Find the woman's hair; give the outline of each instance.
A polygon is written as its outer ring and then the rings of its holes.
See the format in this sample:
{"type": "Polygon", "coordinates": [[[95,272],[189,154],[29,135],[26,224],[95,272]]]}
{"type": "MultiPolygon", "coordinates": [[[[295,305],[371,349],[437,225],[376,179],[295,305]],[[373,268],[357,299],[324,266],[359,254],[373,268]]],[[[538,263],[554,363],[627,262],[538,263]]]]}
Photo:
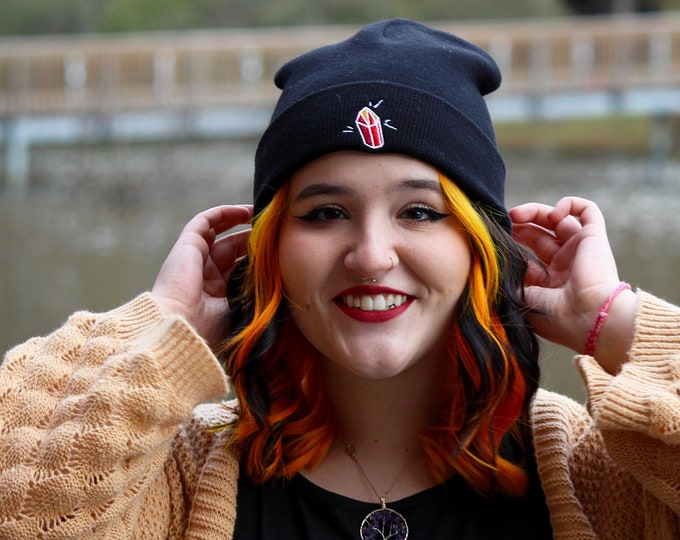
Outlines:
{"type": "MultiPolygon", "coordinates": [[[[525,319],[527,309],[523,296],[523,280],[527,265],[525,251],[482,209],[476,207],[454,183],[440,174],[440,184],[450,210],[468,236],[472,249],[472,262],[469,280],[459,301],[457,317],[448,342],[448,371],[442,379],[440,414],[432,425],[421,430],[421,442],[429,469],[438,482],[459,474],[474,488],[483,493],[525,494],[529,480],[521,457],[530,455],[531,436],[527,421],[529,403],[538,386],[538,341],[525,319]],[[509,442],[522,450],[519,457],[508,454],[509,442]]],[[[240,295],[232,299],[227,328],[230,334],[223,347],[226,368],[240,405],[232,436],[248,474],[255,481],[292,476],[303,468],[318,466],[339,433],[333,410],[325,392],[324,374],[318,351],[303,337],[288,315],[278,259],[278,247],[282,218],[289,204],[290,184],[286,182],[253,223],[248,260],[233,278],[239,285],[240,295]]]]}

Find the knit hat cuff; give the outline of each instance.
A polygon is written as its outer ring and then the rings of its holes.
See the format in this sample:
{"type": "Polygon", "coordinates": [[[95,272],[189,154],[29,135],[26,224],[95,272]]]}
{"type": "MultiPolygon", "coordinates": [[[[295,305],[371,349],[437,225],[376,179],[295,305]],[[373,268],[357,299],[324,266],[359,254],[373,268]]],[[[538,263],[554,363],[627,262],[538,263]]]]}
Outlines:
{"type": "Polygon", "coordinates": [[[275,192],[297,170],[314,159],[330,152],[350,150],[372,153],[394,153],[407,155],[431,164],[453,181],[475,202],[483,201],[485,206],[490,206],[503,226],[509,229],[509,220],[503,201],[505,166],[494,141],[487,135],[494,132],[486,110],[475,110],[477,123],[449,103],[429,93],[403,85],[379,81],[375,82],[353,82],[328,88],[309,94],[276,114],[261,140],[256,155],[255,185],[259,187],[255,194],[255,213],[261,211],[271,200],[275,192]],[[357,121],[359,113],[367,108],[373,112],[369,114],[383,138],[382,144],[366,142],[357,121]],[[485,122],[481,129],[478,124],[481,117],[485,122]]]}

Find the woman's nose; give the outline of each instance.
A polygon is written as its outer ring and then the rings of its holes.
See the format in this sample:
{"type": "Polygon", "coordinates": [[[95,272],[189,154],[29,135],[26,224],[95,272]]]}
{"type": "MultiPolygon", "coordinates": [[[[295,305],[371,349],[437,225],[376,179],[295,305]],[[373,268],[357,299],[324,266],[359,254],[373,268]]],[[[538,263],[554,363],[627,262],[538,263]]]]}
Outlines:
{"type": "Polygon", "coordinates": [[[390,231],[373,227],[368,227],[357,231],[345,256],[344,265],[360,276],[363,280],[370,279],[377,280],[397,265],[398,259],[395,241],[390,231]]]}

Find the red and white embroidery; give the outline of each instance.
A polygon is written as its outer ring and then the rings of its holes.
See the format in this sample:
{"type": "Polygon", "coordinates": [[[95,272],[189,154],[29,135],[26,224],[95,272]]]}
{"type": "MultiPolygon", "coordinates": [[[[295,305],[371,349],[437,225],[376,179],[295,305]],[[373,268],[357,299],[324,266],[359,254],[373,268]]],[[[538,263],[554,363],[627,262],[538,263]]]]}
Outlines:
{"type": "Polygon", "coordinates": [[[355,120],[355,124],[362,138],[364,144],[370,148],[376,149],[381,148],[384,144],[384,136],[380,117],[372,110],[368,107],[363,107],[358,113],[355,120]]]}
{"type": "MultiPolygon", "coordinates": [[[[355,120],[355,125],[362,139],[364,145],[372,149],[378,149],[384,146],[385,142],[383,130],[383,126],[396,130],[396,128],[390,125],[390,119],[383,122],[380,117],[373,109],[379,107],[382,102],[382,100],[375,104],[369,103],[369,105],[362,108],[357,114],[355,120]]],[[[354,133],[354,128],[350,125],[342,132],[350,133],[354,133]]]]}

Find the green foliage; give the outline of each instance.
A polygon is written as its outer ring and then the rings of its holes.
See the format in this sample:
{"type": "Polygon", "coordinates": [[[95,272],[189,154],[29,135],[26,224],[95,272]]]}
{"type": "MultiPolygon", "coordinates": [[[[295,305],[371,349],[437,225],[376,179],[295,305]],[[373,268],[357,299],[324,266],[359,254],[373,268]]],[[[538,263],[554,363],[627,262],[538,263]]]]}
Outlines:
{"type": "Polygon", "coordinates": [[[0,35],[48,34],[73,33],[91,31],[97,26],[98,0],[0,0],[0,35]]]}
{"type": "MultiPolygon", "coordinates": [[[[568,14],[567,0],[322,0],[50,0],[0,0],[0,35],[21,35],[67,33],[138,31],[255,26],[322,24],[360,24],[383,18],[396,17],[407,17],[425,21],[477,19],[498,19],[518,17],[555,16],[568,14]]],[[[680,9],[680,0],[658,0],[664,9],[680,9]]]]}
{"type": "Polygon", "coordinates": [[[185,28],[193,23],[195,12],[192,0],[110,0],[104,3],[100,25],[97,29],[103,31],[157,30],[164,29],[185,28]]]}

